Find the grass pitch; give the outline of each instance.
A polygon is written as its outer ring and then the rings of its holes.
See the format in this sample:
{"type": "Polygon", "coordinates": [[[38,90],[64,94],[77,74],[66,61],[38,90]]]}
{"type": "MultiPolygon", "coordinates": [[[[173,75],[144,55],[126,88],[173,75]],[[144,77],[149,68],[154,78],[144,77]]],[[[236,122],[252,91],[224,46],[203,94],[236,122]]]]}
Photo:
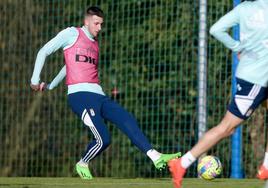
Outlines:
{"type": "MultiPolygon", "coordinates": [[[[78,178],[19,178],[15,178],[0,178],[0,188],[173,188],[172,184],[171,179],[137,179],[103,178],[95,178],[89,181],[87,180],[82,180],[78,178]]],[[[237,180],[231,179],[218,179],[211,181],[207,181],[195,178],[186,178],[183,183],[182,188],[265,188],[266,182],[255,179],[241,179],[237,180]]],[[[266,187],[268,188],[268,183],[266,187]]]]}

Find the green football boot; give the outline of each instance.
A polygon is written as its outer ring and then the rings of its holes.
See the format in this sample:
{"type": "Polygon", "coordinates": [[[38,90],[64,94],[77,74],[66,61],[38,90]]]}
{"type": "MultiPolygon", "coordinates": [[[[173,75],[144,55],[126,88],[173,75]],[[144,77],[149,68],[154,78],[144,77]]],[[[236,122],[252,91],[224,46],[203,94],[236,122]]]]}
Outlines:
{"type": "Polygon", "coordinates": [[[81,178],[82,179],[89,179],[87,180],[93,179],[93,177],[90,172],[88,168],[89,167],[83,166],[82,166],[77,163],[76,166],[76,171],[81,178]]]}
{"type": "Polygon", "coordinates": [[[169,154],[161,154],[160,158],[154,162],[154,167],[155,165],[156,169],[161,170],[166,167],[168,161],[169,161],[176,158],[181,157],[181,152],[177,152],[179,153],[169,154]]]}

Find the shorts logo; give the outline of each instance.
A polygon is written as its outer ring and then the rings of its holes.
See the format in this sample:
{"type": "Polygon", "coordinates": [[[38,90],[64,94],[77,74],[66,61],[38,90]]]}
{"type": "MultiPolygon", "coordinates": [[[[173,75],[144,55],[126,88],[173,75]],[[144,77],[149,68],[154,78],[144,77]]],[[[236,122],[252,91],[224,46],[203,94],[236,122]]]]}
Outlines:
{"type": "Polygon", "coordinates": [[[237,90],[240,91],[242,90],[242,86],[241,88],[240,84],[237,84],[237,90]]]}
{"type": "Polygon", "coordinates": [[[91,116],[95,116],[95,113],[93,109],[91,107],[90,112],[91,116]]]}

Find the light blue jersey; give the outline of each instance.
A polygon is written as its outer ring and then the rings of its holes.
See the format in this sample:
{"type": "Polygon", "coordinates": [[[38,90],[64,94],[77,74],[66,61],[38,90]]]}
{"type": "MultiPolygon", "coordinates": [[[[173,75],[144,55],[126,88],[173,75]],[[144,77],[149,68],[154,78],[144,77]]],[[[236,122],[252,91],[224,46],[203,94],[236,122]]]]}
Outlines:
{"type": "MultiPolygon", "coordinates": [[[[33,73],[31,80],[31,83],[37,85],[40,81],[40,77],[41,71],[43,67],[47,56],[48,56],[59,49],[62,48],[63,50],[71,46],[75,43],[77,39],[79,34],[78,30],[74,27],[70,27],[65,29],[60,32],[52,39],[43,46],[39,51],[36,58],[35,65],[33,73]]],[[[100,85],[95,83],[80,83],[78,84],[68,85],[68,94],[69,94],[82,91],[98,93],[98,94],[105,95],[100,85]]],[[[48,83],[48,89],[51,90],[54,88],[65,78],[66,74],[66,66],[63,66],[63,67],[56,77],[53,80],[49,85],[48,83]]],[[[83,31],[90,40],[94,40],[93,37],[88,31],[85,27],[81,27],[83,31]]]]}
{"type": "Polygon", "coordinates": [[[212,26],[210,30],[210,34],[220,41],[228,48],[235,52],[241,52],[240,61],[236,73],[236,77],[261,86],[266,87],[268,86],[268,0],[259,0],[252,2],[246,1],[240,4],[231,11],[224,16],[217,22],[212,26]],[[228,34],[228,30],[232,27],[239,24],[240,28],[240,41],[236,41],[228,34]]]}

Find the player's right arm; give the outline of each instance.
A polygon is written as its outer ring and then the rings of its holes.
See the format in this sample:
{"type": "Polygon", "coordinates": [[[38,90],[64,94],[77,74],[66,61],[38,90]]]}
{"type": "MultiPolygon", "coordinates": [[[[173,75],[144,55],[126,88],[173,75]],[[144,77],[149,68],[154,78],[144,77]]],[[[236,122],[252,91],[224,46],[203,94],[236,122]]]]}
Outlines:
{"type": "Polygon", "coordinates": [[[240,18],[240,14],[241,8],[239,5],[218,20],[210,29],[210,34],[215,37],[215,38],[221,42],[228,48],[235,52],[239,52],[242,50],[242,46],[240,42],[236,40],[229,35],[228,30],[234,26],[239,24],[240,18]]]}
{"type": "Polygon", "coordinates": [[[53,89],[65,78],[66,74],[66,66],[65,64],[57,75],[52,81],[50,84],[48,84],[46,88],[49,90],[52,90],[53,89]]]}
{"type": "Polygon", "coordinates": [[[39,51],[37,55],[33,72],[31,79],[31,88],[36,91],[40,89],[40,83],[39,85],[40,79],[40,75],[43,67],[46,60],[47,55],[48,56],[59,49],[59,48],[63,48],[70,45],[75,41],[77,36],[77,32],[75,28],[73,27],[69,28],[67,28],[58,33],[55,37],[46,43],[39,51]]]}

